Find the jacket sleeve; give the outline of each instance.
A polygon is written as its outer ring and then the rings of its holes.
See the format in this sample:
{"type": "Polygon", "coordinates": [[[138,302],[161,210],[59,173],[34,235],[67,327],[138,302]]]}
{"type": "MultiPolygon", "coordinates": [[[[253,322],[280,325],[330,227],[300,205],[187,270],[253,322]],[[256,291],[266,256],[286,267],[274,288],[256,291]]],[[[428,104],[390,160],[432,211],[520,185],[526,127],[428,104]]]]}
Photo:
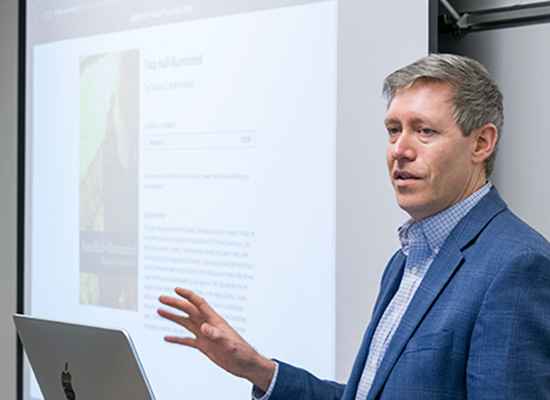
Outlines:
{"type": "Polygon", "coordinates": [[[277,378],[270,400],[340,400],[346,385],[335,382],[318,379],[310,373],[302,369],[294,367],[283,362],[277,361],[279,364],[279,370],[277,378]]]}

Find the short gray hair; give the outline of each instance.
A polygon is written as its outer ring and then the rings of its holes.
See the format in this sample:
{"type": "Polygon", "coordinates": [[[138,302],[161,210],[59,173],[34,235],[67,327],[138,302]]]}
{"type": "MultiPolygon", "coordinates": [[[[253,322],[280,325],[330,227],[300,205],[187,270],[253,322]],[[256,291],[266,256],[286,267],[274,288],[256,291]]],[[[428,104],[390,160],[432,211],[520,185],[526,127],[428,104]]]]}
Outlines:
{"type": "Polygon", "coordinates": [[[475,130],[489,123],[493,123],[497,129],[498,136],[494,151],[485,161],[485,172],[487,178],[492,174],[504,120],[503,115],[503,97],[498,87],[485,68],[478,62],[467,57],[450,54],[431,54],[407,66],[392,73],[384,80],[383,92],[389,106],[399,88],[407,88],[419,81],[436,81],[450,84],[454,89],[454,97],[453,116],[464,136],[468,136],[475,130]]]}

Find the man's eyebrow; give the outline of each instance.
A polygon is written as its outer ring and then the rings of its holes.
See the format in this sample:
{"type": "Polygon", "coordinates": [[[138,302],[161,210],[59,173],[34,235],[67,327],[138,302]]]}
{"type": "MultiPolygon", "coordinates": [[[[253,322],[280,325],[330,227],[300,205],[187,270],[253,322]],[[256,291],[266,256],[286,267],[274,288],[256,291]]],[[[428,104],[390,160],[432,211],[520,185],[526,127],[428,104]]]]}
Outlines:
{"type": "MultiPolygon", "coordinates": [[[[433,121],[428,118],[416,117],[418,118],[414,118],[407,123],[409,123],[413,125],[430,124],[430,125],[434,124],[434,121],[433,121]]],[[[401,120],[397,118],[393,118],[392,117],[384,119],[384,123],[385,125],[394,124],[401,124],[401,120]]]]}
{"type": "Polygon", "coordinates": [[[433,121],[432,120],[428,118],[423,118],[419,117],[411,120],[411,123],[414,125],[422,125],[424,124],[433,125],[433,121]]]}
{"type": "Polygon", "coordinates": [[[400,120],[396,118],[386,118],[384,121],[385,126],[386,125],[393,124],[400,124],[400,120]]]}

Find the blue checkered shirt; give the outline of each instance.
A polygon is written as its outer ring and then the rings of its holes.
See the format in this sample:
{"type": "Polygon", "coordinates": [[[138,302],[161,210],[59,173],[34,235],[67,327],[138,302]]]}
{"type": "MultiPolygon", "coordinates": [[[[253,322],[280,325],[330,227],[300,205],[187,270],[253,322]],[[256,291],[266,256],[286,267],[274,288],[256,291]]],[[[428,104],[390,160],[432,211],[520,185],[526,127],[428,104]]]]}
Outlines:
{"type": "Polygon", "coordinates": [[[489,191],[492,186],[491,182],[487,184],[464,200],[434,216],[425,219],[417,223],[411,218],[399,228],[399,238],[403,252],[407,257],[403,276],[398,290],[386,309],[377,326],[370,345],[368,356],[356,395],[356,400],[365,400],[381,362],[397,328],[415,293],[427,271],[450,233],[458,223],[489,191]]]}

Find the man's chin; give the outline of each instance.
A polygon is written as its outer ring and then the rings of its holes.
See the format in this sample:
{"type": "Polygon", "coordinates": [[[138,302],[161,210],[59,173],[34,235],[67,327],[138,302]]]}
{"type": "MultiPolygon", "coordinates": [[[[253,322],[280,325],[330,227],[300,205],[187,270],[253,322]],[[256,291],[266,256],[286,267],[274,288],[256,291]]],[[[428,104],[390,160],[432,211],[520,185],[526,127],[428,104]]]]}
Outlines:
{"type": "Polygon", "coordinates": [[[401,196],[397,195],[397,202],[399,207],[409,214],[414,220],[419,221],[425,218],[430,215],[429,210],[425,203],[419,200],[420,199],[416,199],[406,198],[409,196],[401,196]]]}

